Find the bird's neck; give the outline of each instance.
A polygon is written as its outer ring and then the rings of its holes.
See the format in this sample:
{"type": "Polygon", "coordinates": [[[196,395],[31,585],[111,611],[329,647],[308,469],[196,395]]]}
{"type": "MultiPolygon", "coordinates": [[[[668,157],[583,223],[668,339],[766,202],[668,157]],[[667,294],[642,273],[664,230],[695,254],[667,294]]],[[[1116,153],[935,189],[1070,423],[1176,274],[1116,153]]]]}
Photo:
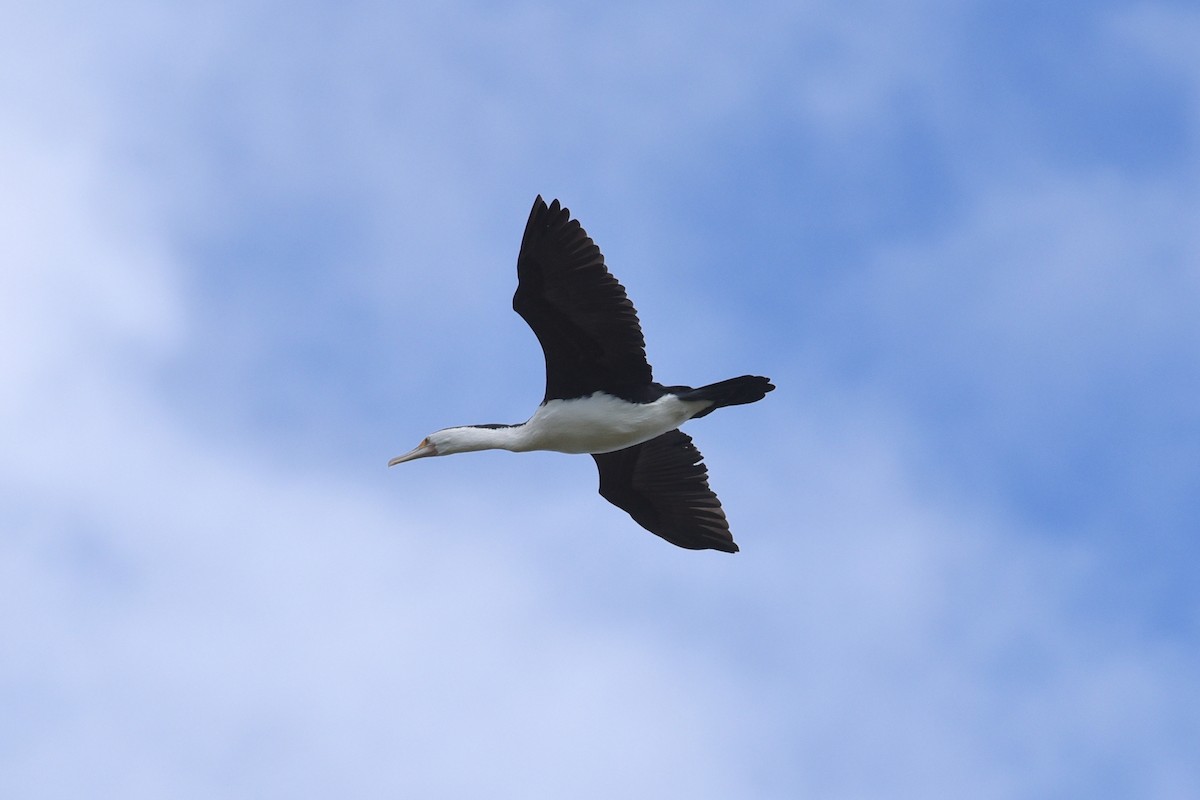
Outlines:
{"type": "Polygon", "coordinates": [[[505,426],[464,426],[444,430],[442,434],[449,434],[449,448],[444,452],[448,454],[496,449],[515,451],[523,450],[525,425],[507,425],[505,426]]]}

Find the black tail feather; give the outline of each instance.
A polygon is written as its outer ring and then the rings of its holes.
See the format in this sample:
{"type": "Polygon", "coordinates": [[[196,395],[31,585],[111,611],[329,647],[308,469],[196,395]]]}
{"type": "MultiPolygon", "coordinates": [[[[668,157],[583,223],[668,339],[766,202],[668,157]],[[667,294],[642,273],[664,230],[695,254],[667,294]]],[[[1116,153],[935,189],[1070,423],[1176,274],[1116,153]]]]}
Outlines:
{"type": "Polygon", "coordinates": [[[763,399],[767,393],[775,388],[767,377],[760,376],[744,375],[739,377],[733,378],[697,388],[678,387],[676,394],[680,399],[692,401],[697,400],[706,400],[714,402],[712,406],[695,415],[696,418],[702,417],[721,407],[752,403],[763,399]]]}

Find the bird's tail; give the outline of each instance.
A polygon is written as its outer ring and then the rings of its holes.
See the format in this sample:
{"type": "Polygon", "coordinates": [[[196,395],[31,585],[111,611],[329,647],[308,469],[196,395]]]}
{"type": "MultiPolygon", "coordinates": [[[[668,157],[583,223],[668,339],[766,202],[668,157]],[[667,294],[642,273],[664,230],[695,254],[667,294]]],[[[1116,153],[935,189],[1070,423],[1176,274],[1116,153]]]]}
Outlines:
{"type": "Polygon", "coordinates": [[[744,375],[697,388],[690,388],[676,393],[681,400],[706,400],[714,402],[712,406],[695,415],[696,418],[704,416],[721,407],[752,403],[764,398],[766,394],[775,388],[767,377],[744,375]]]}

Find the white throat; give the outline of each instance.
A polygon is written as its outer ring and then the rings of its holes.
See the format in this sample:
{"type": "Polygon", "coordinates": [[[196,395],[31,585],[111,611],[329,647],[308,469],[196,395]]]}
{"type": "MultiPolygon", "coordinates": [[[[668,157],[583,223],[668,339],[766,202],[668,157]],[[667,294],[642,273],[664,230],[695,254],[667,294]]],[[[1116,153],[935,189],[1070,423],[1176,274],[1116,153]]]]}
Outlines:
{"type": "Polygon", "coordinates": [[[495,449],[518,451],[529,448],[520,447],[523,439],[522,425],[491,427],[467,426],[444,429],[430,435],[429,439],[437,449],[437,454],[441,455],[495,449]]]}

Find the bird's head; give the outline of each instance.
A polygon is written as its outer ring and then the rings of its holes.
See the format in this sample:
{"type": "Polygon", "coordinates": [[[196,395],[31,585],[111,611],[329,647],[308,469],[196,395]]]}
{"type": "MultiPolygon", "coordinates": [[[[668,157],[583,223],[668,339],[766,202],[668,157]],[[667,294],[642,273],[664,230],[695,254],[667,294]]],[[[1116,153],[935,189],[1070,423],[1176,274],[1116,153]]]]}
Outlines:
{"type": "Polygon", "coordinates": [[[443,455],[446,452],[438,447],[437,441],[441,432],[439,431],[426,437],[412,450],[407,453],[391,459],[388,463],[389,467],[402,463],[424,457],[443,455]]]}

